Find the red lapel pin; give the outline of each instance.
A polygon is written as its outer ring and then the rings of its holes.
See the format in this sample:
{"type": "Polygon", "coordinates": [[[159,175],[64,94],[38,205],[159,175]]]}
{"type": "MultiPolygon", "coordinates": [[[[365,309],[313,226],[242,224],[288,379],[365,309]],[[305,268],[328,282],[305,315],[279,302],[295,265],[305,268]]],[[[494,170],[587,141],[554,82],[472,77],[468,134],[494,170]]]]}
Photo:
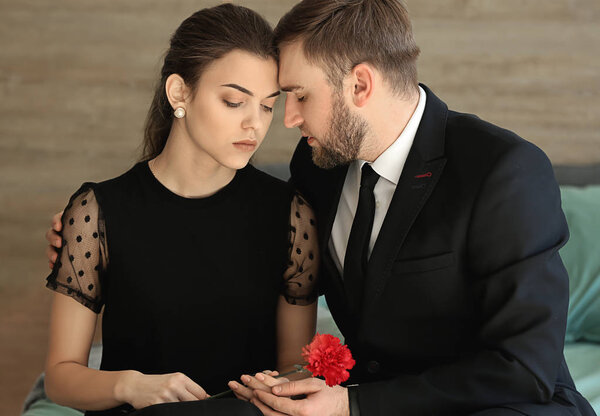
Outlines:
{"type": "Polygon", "coordinates": [[[432,177],[432,172],[428,172],[423,174],[417,175],[416,174],[415,178],[427,178],[432,177]]]}

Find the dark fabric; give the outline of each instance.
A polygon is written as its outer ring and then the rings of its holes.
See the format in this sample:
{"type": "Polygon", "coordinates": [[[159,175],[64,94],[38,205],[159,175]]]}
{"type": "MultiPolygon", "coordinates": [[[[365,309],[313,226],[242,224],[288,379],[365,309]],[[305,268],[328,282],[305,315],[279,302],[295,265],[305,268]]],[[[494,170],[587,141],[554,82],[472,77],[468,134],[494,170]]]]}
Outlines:
{"type": "Polygon", "coordinates": [[[208,400],[191,402],[171,403],[162,404],[150,406],[132,413],[131,416],[262,416],[262,412],[255,406],[250,403],[236,399],[222,399],[220,400],[208,400]]]}
{"type": "MultiPolygon", "coordinates": [[[[96,184],[85,184],[79,192],[92,188],[104,217],[109,263],[101,281],[101,298],[104,303],[102,370],[134,369],[146,374],[184,373],[211,394],[227,390],[227,382],[242,375],[276,367],[275,316],[277,301],[284,288],[284,272],[288,266],[290,243],[290,210],[293,194],[291,186],[249,166],[240,170],[229,184],[212,196],[199,199],[184,198],[172,193],[156,180],[145,163],[140,163],[118,178],[96,184]]],[[[121,414],[108,411],[102,415],[121,414]]]]}
{"type": "Polygon", "coordinates": [[[358,391],[355,386],[348,386],[347,390],[348,392],[349,412],[349,416],[360,416],[360,408],[358,400],[358,391]]]}
{"type": "Polygon", "coordinates": [[[369,261],[361,315],[355,318],[348,304],[344,284],[327,249],[336,209],[348,167],[323,170],[312,164],[311,149],[303,138],[299,143],[291,163],[292,182],[313,205],[320,225],[320,245],[323,249],[321,283],[332,314],[357,362],[348,383],[359,383],[357,390],[362,415],[444,415],[467,414],[512,403],[532,403],[531,415],[548,415],[532,404],[565,403],[577,414],[594,415],[592,408],[576,391],[563,357],[563,349],[568,303],[568,277],[558,252],[569,236],[561,205],[559,190],[549,161],[539,148],[508,131],[469,115],[452,111],[424,85],[427,96],[426,108],[385,219],[369,261]]]}
{"type": "Polygon", "coordinates": [[[346,287],[348,292],[348,296],[352,303],[351,307],[357,314],[360,310],[362,301],[360,294],[362,294],[367,270],[368,252],[369,244],[374,220],[375,208],[375,198],[373,192],[375,186],[380,176],[370,167],[369,163],[365,163],[362,168],[361,180],[359,194],[358,205],[349,236],[346,254],[344,264],[344,278],[346,287]]]}
{"type": "MultiPolygon", "coordinates": [[[[104,303],[102,296],[102,282],[109,266],[108,247],[102,208],[97,203],[93,184],[86,184],[72,196],[62,216],[63,228],[61,233],[63,240],[55,266],[47,279],[47,288],[70,297],[96,313],[100,313],[104,303]]],[[[287,267],[283,274],[282,294],[288,303],[296,305],[307,305],[316,301],[319,262],[316,223],[313,211],[300,195],[295,194],[291,202],[288,259],[287,267]]]]}

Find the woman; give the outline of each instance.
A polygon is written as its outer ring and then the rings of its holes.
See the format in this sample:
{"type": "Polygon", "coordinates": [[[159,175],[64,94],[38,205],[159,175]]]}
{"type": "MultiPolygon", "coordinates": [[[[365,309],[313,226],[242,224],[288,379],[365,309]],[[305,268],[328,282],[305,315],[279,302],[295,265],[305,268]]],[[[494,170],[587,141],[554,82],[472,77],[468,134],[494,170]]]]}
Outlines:
{"type": "MultiPolygon", "coordinates": [[[[146,123],[143,160],[118,178],[95,184],[86,182],[71,198],[62,216],[62,245],[47,286],[55,291],[51,317],[49,350],[46,368],[46,387],[49,397],[59,404],[114,415],[159,403],[199,400],[226,389],[228,380],[266,368],[285,370],[301,360],[301,349],[313,336],[316,316],[315,289],[318,250],[312,211],[288,185],[248,165],[249,160],[263,140],[272,119],[272,109],[278,94],[276,58],[267,21],[247,8],[226,4],[197,12],[183,22],[172,37],[146,123]],[[103,308],[103,355],[100,371],[86,368],[98,312],[103,308]]],[[[238,397],[249,399],[248,390],[238,383],[229,382],[238,397]]],[[[224,402],[217,400],[195,403],[210,411],[210,405],[223,408],[224,402]]],[[[185,404],[183,412],[199,412],[185,404]]]]}

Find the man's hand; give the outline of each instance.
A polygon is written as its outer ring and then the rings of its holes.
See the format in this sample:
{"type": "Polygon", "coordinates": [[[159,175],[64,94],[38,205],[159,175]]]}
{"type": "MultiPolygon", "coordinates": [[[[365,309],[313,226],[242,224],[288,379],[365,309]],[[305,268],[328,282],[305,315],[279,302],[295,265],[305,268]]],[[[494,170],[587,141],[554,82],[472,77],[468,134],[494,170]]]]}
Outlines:
{"type": "Polygon", "coordinates": [[[261,390],[254,390],[255,397],[250,401],[262,411],[265,416],[279,416],[283,415],[300,416],[349,416],[349,412],[348,393],[346,388],[340,386],[328,387],[323,380],[315,378],[308,378],[303,380],[293,381],[272,387],[272,394],[261,390]],[[306,399],[297,400],[293,400],[289,397],[303,394],[307,395],[306,399]]]}
{"type": "Polygon", "coordinates": [[[62,224],[61,220],[63,212],[59,212],[53,216],[51,224],[51,228],[47,230],[46,235],[46,239],[49,243],[46,249],[46,254],[49,261],[49,266],[52,270],[57,259],[57,248],[60,248],[62,245],[62,237],[58,234],[62,229],[62,224]]]}
{"type": "Polygon", "coordinates": [[[254,377],[247,375],[242,375],[240,378],[243,384],[241,384],[235,381],[230,381],[228,385],[233,391],[235,396],[239,399],[250,401],[254,396],[254,390],[259,389],[270,393],[272,387],[279,384],[286,383],[290,380],[284,377],[278,378],[274,378],[280,374],[276,371],[265,370],[261,373],[257,373],[254,377]]]}

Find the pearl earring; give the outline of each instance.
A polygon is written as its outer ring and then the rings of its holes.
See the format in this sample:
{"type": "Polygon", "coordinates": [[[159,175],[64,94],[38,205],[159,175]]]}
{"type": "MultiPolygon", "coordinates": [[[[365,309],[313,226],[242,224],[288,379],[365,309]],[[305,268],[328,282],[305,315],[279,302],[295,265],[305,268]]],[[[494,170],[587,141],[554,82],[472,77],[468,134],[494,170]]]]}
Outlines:
{"type": "Polygon", "coordinates": [[[174,112],[174,116],[179,119],[184,118],[186,114],[185,109],[182,107],[178,107],[174,112]]]}

